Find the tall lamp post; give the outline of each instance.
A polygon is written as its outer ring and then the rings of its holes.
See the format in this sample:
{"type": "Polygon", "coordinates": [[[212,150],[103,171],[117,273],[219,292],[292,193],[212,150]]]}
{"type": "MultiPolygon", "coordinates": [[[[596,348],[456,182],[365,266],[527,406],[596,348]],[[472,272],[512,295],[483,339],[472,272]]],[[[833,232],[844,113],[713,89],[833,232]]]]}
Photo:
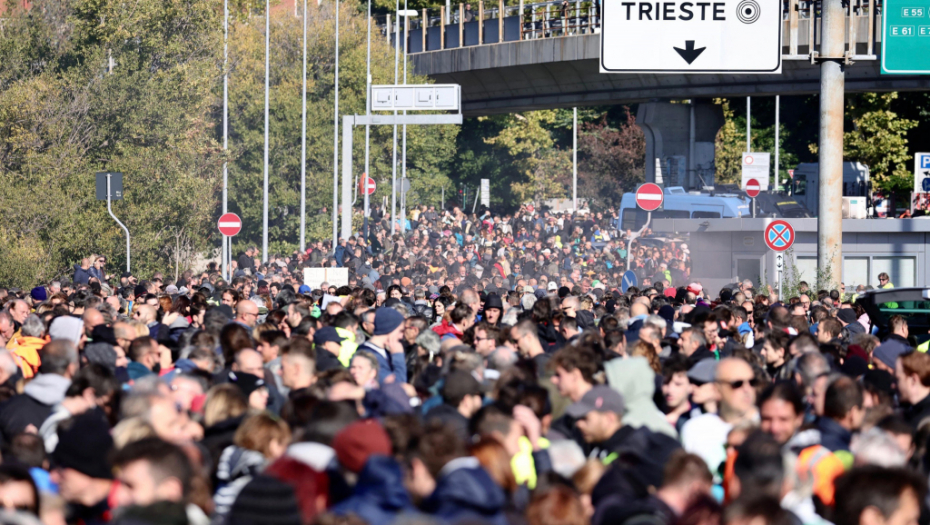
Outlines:
{"type": "Polygon", "coordinates": [[[339,133],[339,1],[335,0],[335,76],[334,83],[335,87],[334,106],[334,138],[333,161],[333,202],[332,213],[333,235],[332,248],[335,252],[338,242],[338,237],[337,224],[338,216],[337,212],[338,194],[338,155],[339,133]]]}

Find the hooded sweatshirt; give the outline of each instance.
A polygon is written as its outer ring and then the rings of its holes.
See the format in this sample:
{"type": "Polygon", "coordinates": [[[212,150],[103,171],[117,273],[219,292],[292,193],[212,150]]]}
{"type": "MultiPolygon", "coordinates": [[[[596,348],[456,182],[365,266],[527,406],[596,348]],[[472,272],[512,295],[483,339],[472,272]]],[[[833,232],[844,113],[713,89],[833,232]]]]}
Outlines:
{"type": "Polygon", "coordinates": [[[9,443],[13,436],[22,432],[31,425],[36,433],[51,413],[53,407],[64,399],[66,392],[72,381],[60,375],[54,374],[40,374],[25,386],[23,394],[16,395],[0,405],[0,432],[4,441],[9,443]]]}
{"type": "Polygon", "coordinates": [[[481,466],[477,459],[472,457],[462,457],[450,461],[439,474],[435,490],[423,504],[423,510],[445,523],[451,524],[466,521],[476,521],[496,525],[506,525],[507,521],[504,512],[506,497],[503,489],[494,482],[490,476],[481,466]]]}
{"type": "Polygon", "coordinates": [[[334,507],[331,512],[338,515],[356,514],[370,525],[390,525],[401,512],[415,512],[409,495],[404,487],[403,476],[399,465],[393,458],[375,455],[369,458],[361,472],[351,497],[334,507]]]}
{"type": "Polygon", "coordinates": [[[650,368],[646,359],[642,357],[633,357],[628,359],[615,359],[605,363],[605,372],[608,380],[608,384],[622,395],[625,406],[622,424],[634,427],[645,427],[654,432],[661,433],[677,439],[679,435],[652,400],[655,390],[655,372],[650,368]]]}

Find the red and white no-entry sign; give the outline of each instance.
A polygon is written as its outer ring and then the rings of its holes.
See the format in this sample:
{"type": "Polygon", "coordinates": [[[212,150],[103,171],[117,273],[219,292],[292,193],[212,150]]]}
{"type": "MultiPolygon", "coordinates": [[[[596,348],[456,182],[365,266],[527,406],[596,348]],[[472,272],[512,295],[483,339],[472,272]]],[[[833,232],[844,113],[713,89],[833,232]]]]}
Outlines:
{"type": "Polygon", "coordinates": [[[374,193],[376,189],[376,182],[365,174],[359,182],[359,190],[364,194],[370,195],[374,193]]]}
{"type": "Polygon", "coordinates": [[[756,179],[751,179],[746,182],[745,190],[747,194],[750,198],[754,198],[758,196],[761,190],[761,186],[756,179]]]}
{"type": "Polygon", "coordinates": [[[656,184],[652,183],[645,183],[638,188],[635,195],[636,204],[642,209],[646,211],[653,211],[659,208],[663,204],[664,197],[662,188],[656,184]]]}
{"type": "Polygon", "coordinates": [[[236,236],[241,230],[242,226],[242,222],[239,216],[233,213],[226,213],[221,216],[218,221],[218,226],[220,233],[226,236],[236,236]]]}

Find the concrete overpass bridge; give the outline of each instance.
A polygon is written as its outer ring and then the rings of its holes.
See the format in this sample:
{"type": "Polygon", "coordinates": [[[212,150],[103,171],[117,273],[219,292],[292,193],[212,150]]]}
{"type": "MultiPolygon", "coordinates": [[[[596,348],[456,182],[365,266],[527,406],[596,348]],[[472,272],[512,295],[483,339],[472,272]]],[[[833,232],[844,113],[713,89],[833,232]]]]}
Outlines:
{"type": "MultiPolygon", "coordinates": [[[[504,0],[478,1],[470,11],[462,4],[419,13],[418,18],[409,19],[407,49],[415,73],[430,76],[438,83],[456,83],[462,86],[463,111],[468,116],[576,106],[638,103],[637,124],[644,130],[647,146],[646,179],[691,188],[714,180],[714,139],[723,121],[721,109],[710,98],[812,94],[819,92],[820,72],[817,62],[820,45],[820,1],[784,0],[782,18],[783,67],[781,75],[675,74],[604,74],[599,72],[600,20],[596,2],[573,0],[566,10],[559,0],[505,7],[504,0]],[[691,104],[672,103],[689,99],[691,104]]],[[[880,75],[881,27],[881,2],[876,0],[851,0],[846,10],[845,83],[848,92],[930,90],[930,76],[880,75]]],[[[395,26],[389,17],[382,26],[385,37],[394,38],[395,26]]]]}
{"type": "MultiPolygon", "coordinates": [[[[456,83],[462,86],[463,111],[470,116],[558,107],[645,102],[658,99],[692,99],[706,97],[728,97],[809,94],[819,91],[819,68],[815,62],[819,48],[820,17],[817,4],[787,0],[783,14],[783,72],[779,75],[705,75],[603,74],[599,72],[600,30],[596,8],[577,0],[564,18],[559,16],[559,1],[511,6],[480,1],[471,21],[461,4],[449,15],[445,8],[431,12],[424,10],[420,17],[411,21],[408,52],[416,73],[427,75],[441,83],[456,83]]],[[[846,87],[849,92],[922,90],[930,88],[930,77],[892,75],[880,76],[878,56],[881,39],[881,4],[873,5],[861,0],[852,0],[847,10],[846,31],[847,48],[846,87]]]]}

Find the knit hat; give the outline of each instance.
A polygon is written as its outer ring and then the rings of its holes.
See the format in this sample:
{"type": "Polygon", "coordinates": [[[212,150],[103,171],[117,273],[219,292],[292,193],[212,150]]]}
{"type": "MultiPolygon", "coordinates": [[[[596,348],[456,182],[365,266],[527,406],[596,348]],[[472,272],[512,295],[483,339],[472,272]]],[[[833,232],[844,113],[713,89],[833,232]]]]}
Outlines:
{"type": "Polygon", "coordinates": [[[43,302],[47,300],[48,295],[46,290],[43,286],[39,286],[32,289],[30,293],[31,298],[38,302],[43,302]]]}
{"type": "Polygon", "coordinates": [[[857,321],[856,317],[855,312],[852,308],[842,308],[837,313],[837,319],[841,321],[846,324],[851,324],[857,321]]]}
{"type": "Polygon", "coordinates": [[[890,344],[887,342],[878,346],[873,352],[873,358],[877,359],[890,368],[895,369],[897,358],[911,350],[909,347],[893,342],[890,344]]]}
{"type": "Polygon", "coordinates": [[[232,506],[226,520],[227,525],[302,525],[301,514],[292,485],[269,476],[259,475],[243,487],[232,506]]]}
{"type": "Polygon", "coordinates": [[[485,302],[484,309],[486,310],[491,309],[495,309],[503,310],[503,305],[502,300],[500,296],[496,294],[490,294],[485,302]]]}
{"type": "Polygon", "coordinates": [[[393,452],[389,437],[384,429],[376,419],[367,419],[354,422],[338,433],[333,440],[333,448],[340,463],[350,471],[357,473],[361,471],[370,456],[375,455],[389,455],[393,452]]]}
{"type": "Polygon", "coordinates": [[[375,324],[373,336],[386,335],[392,332],[404,322],[404,315],[392,308],[383,307],[377,309],[375,315],[375,324]]]}
{"type": "Polygon", "coordinates": [[[228,375],[229,382],[237,386],[242,392],[247,399],[254,391],[267,386],[266,385],[264,379],[252,374],[243,372],[236,372],[230,371],[228,375]]]}
{"type": "Polygon", "coordinates": [[[75,417],[59,425],[57,432],[60,441],[52,454],[52,463],[59,467],[73,469],[94,479],[112,479],[111,465],[108,460],[109,455],[113,447],[113,442],[107,422],[101,409],[97,408],[75,417]]]}
{"type": "Polygon", "coordinates": [[[49,335],[52,340],[64,339],[72,342],[75,346],[79,345],[84,330],[83,323],[81,319],[69,316],[61,316],[53,320],[49,330],[49,335]]]}
{"type": "Polygon", "coordinates": [[[94,363],[102,365],[106,367],[112,372],[116,370],[116,365],[117,355],[112,345],[106,342],[95,342],[86,345],[83,352],[89,363],[94,363]]]}

